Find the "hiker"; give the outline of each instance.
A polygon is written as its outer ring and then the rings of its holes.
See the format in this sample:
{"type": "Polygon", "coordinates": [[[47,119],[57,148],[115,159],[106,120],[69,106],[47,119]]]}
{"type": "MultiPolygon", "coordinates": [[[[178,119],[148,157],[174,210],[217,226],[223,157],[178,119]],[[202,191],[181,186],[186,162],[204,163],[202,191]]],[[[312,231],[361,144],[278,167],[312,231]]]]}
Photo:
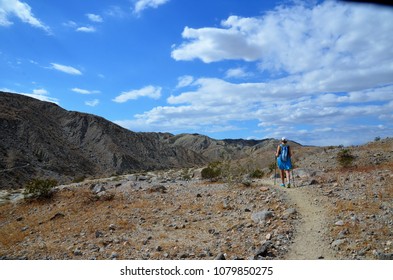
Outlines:
{"type": "Polygon", "coordinates": [[[282,137],[280,146],[278,145],[275,156],[276,155],[278,168],[280,169],[280,175],[282,183],[280,186],[285,188],[285,174],[288,182],[288,189],[290,186],[290,170],[292,169],[291,154],[292,156],[291,150],[289,145],[287,145],[287,139],[284,137],[282,137]]]}

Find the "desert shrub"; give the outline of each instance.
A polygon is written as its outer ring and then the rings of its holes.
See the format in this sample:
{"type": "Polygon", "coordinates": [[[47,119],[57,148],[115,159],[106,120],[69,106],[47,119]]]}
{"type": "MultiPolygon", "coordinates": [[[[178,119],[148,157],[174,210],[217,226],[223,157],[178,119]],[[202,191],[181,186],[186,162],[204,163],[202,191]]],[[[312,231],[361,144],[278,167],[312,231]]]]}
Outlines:
{"type": "Polygon", "coordinates": [[[352,166],[353,162],[355,158],[348,149],[344,149],[340,151],[339,151],[337,155],[337,160],[340,166],[344,168],[348,168],[348,167],[352,166]]]}
{"type": "Polygon", "coordinates": [[[263,171],[259,169],[255,169],[252,173],[251,171],[250,177],[253,178],[263,178],[265,174],[264,173],[263,171]]]}
{"type": "Polygon", "coordinates": [[[83,182],[86,178],[85,176],[82,176],[74,178],[75,179],[71,182],[74,183],[79,183],[83,182]]]}
{"type": "Polygon", "coordinates": [[[191,180],[191,175],[188,168],[184,168],[181,173],[181,179],[187,181],[191,180]]]}
{"type": "Polygon", "coordinates": [[[272,173],[277,167],[276,166],[276,162],[275,161],[271,163],[270,163],[268,167],[269,168],[269,172],[272,173]]]}
{"type": "Polygon", "coordinates": [[[53,193],[52,190],[58,183],[56,180],[50,179],[44,179],[46,180],[40,179],[34,179],[26,184],[24,193],[33,198],[47,198],[51,197],[53,193]]]}
{"type": "Polygon", "coordinates": [[[206,168],[202,169],[201,174],[202,178],[205,179],[210,179],[210,180],[219,178],[221,176],[222,172],[222,163],[220,162],[211,162],[206,168]]]}

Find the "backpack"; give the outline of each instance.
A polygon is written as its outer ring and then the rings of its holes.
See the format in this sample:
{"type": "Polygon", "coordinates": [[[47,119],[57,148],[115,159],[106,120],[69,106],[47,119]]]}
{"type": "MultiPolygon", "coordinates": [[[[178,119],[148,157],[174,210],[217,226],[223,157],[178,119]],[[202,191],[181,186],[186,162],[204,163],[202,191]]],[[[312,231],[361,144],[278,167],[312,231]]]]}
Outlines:
{"type": "Polygon", "coordinates": [[[285,145],[280,145],[281,149],[280,157],[283,162],[286,162],[288,160],[289,156],[289,146],[285,145]]]}

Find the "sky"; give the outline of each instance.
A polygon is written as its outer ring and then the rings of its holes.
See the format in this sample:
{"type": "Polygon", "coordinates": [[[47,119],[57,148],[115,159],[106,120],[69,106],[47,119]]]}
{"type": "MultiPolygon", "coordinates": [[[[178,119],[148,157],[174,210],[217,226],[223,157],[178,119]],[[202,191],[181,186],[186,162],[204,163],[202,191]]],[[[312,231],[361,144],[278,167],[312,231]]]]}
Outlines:
{"type": "Polygon", "coordinates": [[[258,139],[285,137],[305,145],[357,145],[380,138],[393,137],[393,7],[335,1],[323,1],[199,0],[99,0],[91,1],[69,0],[60,1],[40,0],[0,0],[0,90],[27,95],[41,100],[53,102],[67,110],[96,114],[135,132],[199,133],[217,139],[233,138],[258,139]]]}

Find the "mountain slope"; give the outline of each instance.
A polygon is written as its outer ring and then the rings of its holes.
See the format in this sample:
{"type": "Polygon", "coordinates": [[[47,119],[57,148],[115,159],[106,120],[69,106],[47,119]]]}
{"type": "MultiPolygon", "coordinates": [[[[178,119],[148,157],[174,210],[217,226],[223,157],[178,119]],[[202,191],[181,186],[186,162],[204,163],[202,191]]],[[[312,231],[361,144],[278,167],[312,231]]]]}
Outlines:
{"type": "Polygon", "coordinates": [[[192,151],[180,146],[172,146],[161,141],[162,136],[157,133],[136,133],[123,128],[98,116],[76,112],[67,111],[54,104],[37,100],[26,96],[10,93],[0,92],[0,188],[21,187],[26,181],[36,177],[47,177],[54,178],[61,182],[67,182],[82,177],[96,177],[133,171],[159,169],[200,165],[206,162],[205,158],[192,151]]]}

